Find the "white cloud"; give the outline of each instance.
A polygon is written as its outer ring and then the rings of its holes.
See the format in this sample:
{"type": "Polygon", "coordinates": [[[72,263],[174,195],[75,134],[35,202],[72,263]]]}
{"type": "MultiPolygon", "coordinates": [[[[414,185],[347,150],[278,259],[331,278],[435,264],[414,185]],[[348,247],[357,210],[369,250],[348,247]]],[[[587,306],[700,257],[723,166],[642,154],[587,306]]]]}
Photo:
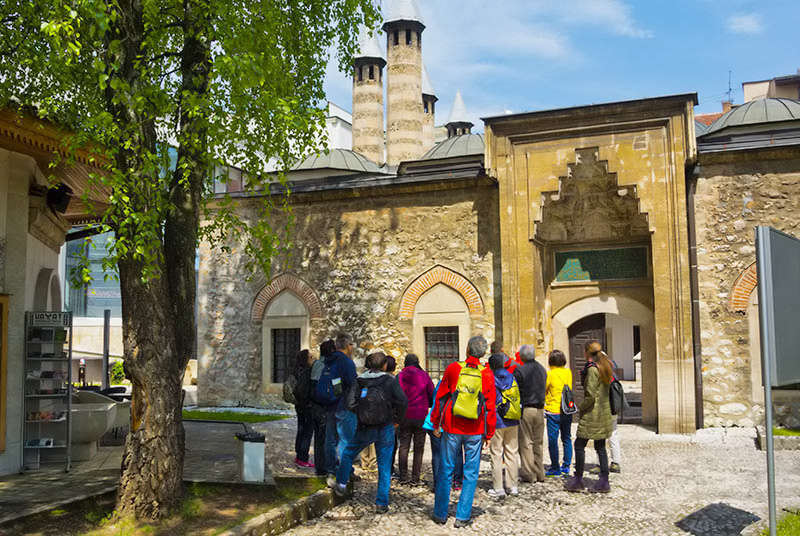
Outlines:
{"type": "Polygon", "coordinates": [[[729,32],[740,34],[744,34],[755,35],[760,34],[763,30],[763,26],[760,15],[751,13],[749,14],[735,14],[730,16],[726,21],[726,26],[729,32]]]}
{"type": "Polygon", "coordinates": [[[571,2],[549,2],[560,13],[560,17],[564,22],[585,25],[589,25],[608,29],[612,34],[635,38],[648,38],[653,37],[652,31],[640,27],[634,19],[631,13],[631,7],[619,0],[575,0],[571,2]]]}

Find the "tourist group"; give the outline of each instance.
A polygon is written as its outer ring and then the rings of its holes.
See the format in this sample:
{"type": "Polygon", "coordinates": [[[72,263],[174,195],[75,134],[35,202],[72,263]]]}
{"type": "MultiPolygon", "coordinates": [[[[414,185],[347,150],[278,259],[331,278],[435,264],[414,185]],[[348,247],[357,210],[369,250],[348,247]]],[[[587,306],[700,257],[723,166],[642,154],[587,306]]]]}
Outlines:
{"type": "Polygon", "coordinates": [[[366,357],[364,373],[358,374],[352,356],[355,346],[352,336],[343,333],[321,344],[319,360],[308,350],[299,351],[293,372],[284,385],[284,399],[294,404],[297,412],[296,465],[315,469],[317,474],[325,477],[336,496],[346,497],[352,488],[347,485],[357,479],[352,465],[360,453],[362,468],[379,472],[375,508],[377,513],[388,512],[390,486],[394,478],[400,485],[423,485],[421,474],[426,438],[430,437],[434,496],[433,520],[441,525],[447,521],[451,490],[460,490],[455,517],[455,528],[471,524],[472,506],[478,480],[481,450],[490,450],[493,485],[488,494],[498,499],[519,493],[519,482],[542,482],[548,477],[565,477],[566,491],[609,492],[609,472],[619,472],[620,453],[615,414],[624,402],[620,385],[614,376],[614,364],[596,340],[585,344],[586,364],[579,375],[583,394],[581,401],[574,401],[572,372],[562,351],[553,349],[548,356],[549,370],[536,361],[533,345],[523,344],[513,359],[506,355],[499,341],[489,345],[483,336],[474,336],[467,343],[466,360],[449,363],[436,387],[415,354],[408,354],[398,375],[394,358],[376,350],[366,357]],[[598,459],[599,478],[592,485],[584,482],[585,448],[592,439],[598,459]],[[543,459],[543,435],[546,427],[550,464],[546,469],[543,459]],[[574,414],[579,420],[573,449],[571,429],[574,414]],[[314,437],[314,463],[309,462],[309,447],[314,437]],[[407,463],[413,443],[413,457],[410,471],[407,463]],[[606,451],[607,439],[611,448],[611,464],[606,451]],[[575,455],[574,470],[570,478],[573,450],[575,455]]]}

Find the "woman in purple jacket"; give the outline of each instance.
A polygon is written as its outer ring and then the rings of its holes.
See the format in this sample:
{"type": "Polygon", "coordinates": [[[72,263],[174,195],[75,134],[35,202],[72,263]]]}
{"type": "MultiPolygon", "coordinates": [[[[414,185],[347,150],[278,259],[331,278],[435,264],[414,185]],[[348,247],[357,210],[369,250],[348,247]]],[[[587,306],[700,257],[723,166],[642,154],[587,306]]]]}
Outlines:
{"type": "Polygon", "coordinates": [[[422,426],[433,399],[434,385],[428,373],[420,367],[418,357],[414,354],[408,354],[405,359],[404,366],[398,377],[399,383],[409,402],[405,417],[399,427],[399,478],[401,483],[419,484],[426,436],[426,432],[422,426]],[[411,479],[408,478],[408,457],[412,439],[414,452],[411,479]]]}

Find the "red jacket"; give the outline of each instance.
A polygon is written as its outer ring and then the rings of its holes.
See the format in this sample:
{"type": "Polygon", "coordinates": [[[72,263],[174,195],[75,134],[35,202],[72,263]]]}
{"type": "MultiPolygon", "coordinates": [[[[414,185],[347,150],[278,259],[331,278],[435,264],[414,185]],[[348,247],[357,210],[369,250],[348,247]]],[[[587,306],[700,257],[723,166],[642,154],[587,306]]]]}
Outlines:
{"type": "Polygon", "coordinates": [[[431,420],[434,426],[438,428],[440,421],[443,430],[448,433],[466,435],[485,435],[485,439],[491,439],[495,431],[496,419],[495,406],[496,394],[494,376],[489,367],[484,367],[482,371],[482,390],[485,402],[485,413],[478,419],[469,419],[452,415],[452,393],[456,391],[460,370],[464,365],[480,366],[480,359],[469,355],[465,363],[457,362],[452,363],[446,368],[436,395],[437,399],[432,411],[431,420]],[[442,399],[447,399],[443,407],[441,403],[442,399]]]}

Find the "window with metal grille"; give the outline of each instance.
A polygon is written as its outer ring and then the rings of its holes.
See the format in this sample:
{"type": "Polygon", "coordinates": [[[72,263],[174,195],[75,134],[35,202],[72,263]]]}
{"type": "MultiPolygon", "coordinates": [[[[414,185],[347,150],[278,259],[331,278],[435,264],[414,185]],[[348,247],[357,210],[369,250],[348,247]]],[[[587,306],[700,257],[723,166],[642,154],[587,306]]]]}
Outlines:
{"type": "Polygon", "coordinates": [[[424,327],[426,369],[433,379],[439,379],[449,364],[459,359],[459,337],[458,326],[445,326],[441,327],[424,327]]]}
{"type": "Polygon", "coordinates": [[[294,359],[300,348],[301,328],[291,328],[287,329],[272,329],[272,350],[273,368],[272,379],[273,383],[281,383],[285,381],[294,365],[294,359]]]}

